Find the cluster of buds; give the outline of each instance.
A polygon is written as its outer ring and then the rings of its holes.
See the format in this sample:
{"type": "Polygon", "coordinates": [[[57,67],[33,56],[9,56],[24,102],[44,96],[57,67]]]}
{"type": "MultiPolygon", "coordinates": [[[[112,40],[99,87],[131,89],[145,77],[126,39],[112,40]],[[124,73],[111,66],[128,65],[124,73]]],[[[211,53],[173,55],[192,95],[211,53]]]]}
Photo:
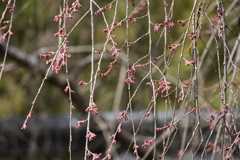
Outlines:
{"type": "Polygon", "coordinates": [[[87,85],[87,83],[83,81],[81,81],[77,84],[79,85],[83,85],[85,88],[87,85]]]}
{"type": "MultiPolygon", "coordinates": [[[[158,85],[157,89],[155,90],[155,94],[157,98],[159,96],[159,92],[161,93],[161,97],[163,98],[167,98],[169,96],[167,95],[166,95],[168,91],[170,91],[172,89],[171,84],[171,82],[159,81],[154,80],[153,83],[158,85]]],[[[151,86],[151,83],[149,82],[146,83],[147,86],[151,86]]],[[[154,102],[153,100],[152,103],[154,102]]]]}
{"type": "Polygon", "coordinates": [[[176,22],[182,26],[185,26],[186,22],[186,20],[179,20],[176,22]]]}
{"type": "Polygon", "coordinates": [[[148,111],[145,115],[145,117],[149,117],[150,113],[150,111],[148,111]]]}
{"type": "Polygon", "coordinates": [[[22,128],[20,129],[27,129],[28,128],[27,125],[27,121],[25,121],[22,128]]]}
{"type": "Polygon", "coordinates": [[[116,47],[114,46],[110,49],[110,53],[111,52],[113,57],[114,57],[118,54],[122,52],[122,50],[120,49],[116,49],[116,47]]]}
{"type": "Polygon", "coordinates": [[[128,119],[128,118],[126,114],[127,114],[125,110],[119,113],[121,116],[117,118],[120,122],[123,118],[126,122],[128,119]]]}
{"type": "MultiPolygon", "coordinates": [[[[122,125],[120,124],[117,129],[117,132],[120,133],[122,132],[122,125]]],[[[127,120],[128,120],[128,118],[126,119],[126,118],[125,116],[125,120],[127,120]]]]}
{"type": "Polygon", "coordinates": [[[102,154],[103,153],[96,154],[98,153],[92,153],[88,151],[87,153],[87,157],[91,157],[92,156],[93,157],[92,160],[96,160],[99,159],[102,154]]]}
{"type": "Polygon", "coordinates": [[[133,153],[133,154],[137,154],[137,150],[139,147],[139,146],[135,144],[133,147],[134,152],[133,153]]]}
{"type": "Polygon", "coordinates": [[[115,139],[115,135],[112,135],[108,138],[111,139],[113,144],[116,144],[117,141],[115,139]]]}
{"type": "MultiPolygon", "coordinates": [[[[117,142],[115,138],[116,138],[116,133],[112,135],[108,138],[111,139],[113,144],[116,144],[117,142]]],[[[122,132],[122,126],[120,123],[117,129],[117,132],[120,133],[122,132]]],[[[106,153],[109,154],[109,153],[110,152],[106,153]]]]}
{"type": "Polygon", "coordinates": [[[67,14],[66,13],[63,17],[63,14],[56,15],[54,18],[54,21],[57,22],[60,20],[58,19],[62,19],[64,17],[68,19],[68,18],[72,19],[73,17],[71,13],[67,14]]]}
{"type": "Polygon", "coordinates": [[[74,13],[73,12],[75,13],[79,11],[77,10],[82,8],[82,6],[79,2],[79,0],[76,0],[76,1],[72,3],[72,7],[66,9],[67,13],[68,12],[74,13]]]}
{"type": "Polygon", "coordinates": [[[78,125],[77,125],[76,129],[80,129],[82,125],[87,121],[85,120],[81,121],[78,121],[78,125]]]}
{"type": "Polygon", "coordinates": [[[237,139],[235,140],[234,141],[235,144],[239,144],[239,139],[237,139]]]}
{"type": "MultiPolygon", "coordinates": [[[[64,89],[64,91],[66,94],[69,90],[69,86],[65,86],[67,87],[64,89]]],[[[74,94],[77,93],[73,90],[69,91],[74,94]]]]}
{"type": "Polygon", "coordinates": [[[175,25],[173,21],[172,23],[172,18],[170,18],[166,21],[163,21],[163,23],[156,23],[154,26],[154,30],[155,32],[159,30],[159,28],[160,30],[162,26],[165,26],[163,25],[170,27],[168,28],[173,28],[175,25]]]}
{"type": "Polygon", "coordinates": [[[197,63],[196,62],[192,60],[188,61],[186,59],[185,64],[187,66],[197,63]]]}
{"type": "MultiPolygon", "coordinates": [[[[217,15],[217,22],[220,29],[223,29],[224,27],[221,22],[221,18],[223,15],[222,9],[219,7],[217,9],[218,14],[217,15]]],[[[218,34],[219,38],[223,37],[222,36],[222,34],[220,30],[219,29],[218,34]]]]}
{"type": "Polygon", "coordinates": [[[61,20],[63,17],[63,15],[61,14],[57,15],[56,15],[54,19],[55,22],[58,22],[60,18],[61,20]]]}
{"type": "Polygon", "coordinates": [[[13,12],[14,10],[15,9],[11,6],[9,5],[5,8],[9,10],[9,12],[13,12]]]}
{"type": "Polygon", "coordinates": [[[210,118],[209,122],[211,122],[215,119],[216,115],[210,115],[211,120],[210,118]]]}
{"type": "Polygon", "coordinates": [[[136,68],[140,67],[136,65],[137,66],[130,67],[132,68],[126,71],[128,75],[129,74],[136,74],[137,72],[136,68]]]}
{"type": "MultiPolygon", "coordinates": [[[[147,2],[145,1],[143,1],[139,3],[141,4],[137,5],[139,6],[135,8],[132,12],[133,15],[135,15],[141,12],[146,8],[147,4],[147,2]]],[[[134,8],[135,5],[134,0],[129,0],[132,1],[132,5],[134,8]]]]}
{"type": "Polygon", "coordinates": [[[166,81],[168,82],[162,81],[158,82],[159,85],[158,89],[160,89],[162,90],[162,93],[165,93],[168,89],[168,91],[171,90],[171,82],[166,81]]]}
{"type": "Polygon", "coordinates": [[[82,8],[82,6],[79,2],[79,0],[75,0],[77,1],[73,2],[71,7],[70,8],[66,8],[66,12],[65,14],[63,13],[60,14],[55,16],[54,19],[55,22],[57,22],[64,17],[67,18],[68,18],[72,19],[73,17],[72,13],[74,13],[78,12],[78,9],[82,8]]]}
{"type": "Polygon", "coordinates": [[[69,53],[68,52],[69,47],[67,47],[67,44],[69,44],[69,41],[66,41],[64,46],[60,49],[59,53],[52,52],[52,51],[47,54],[43,55],[42,53],[40,56],[40,58],[45,58],[50,60],[48,60],[47,59],[46,64],[52,64],[52,71],[56,73],[57,73],[61,70],[62,66],[65,66],[66,64],[65,59],[67,58],[71,58],[71,54],[69,53]],[[53,55],[54,55],[56,56],[53,57],[55,58],[50,59],[48,59],[53,55]],[[56,55],[55,54],[58,54],[56,55]]]}
{"type": "Polygon", "coordinates": [[[132,74],[136,74],[137,72],[137,68],[144,67],[145,67],[151,63],[156,64],[156,61],[154,60],[151,62],[149,61],[146,63],[132,66],[129,70],[126,71],[127,74],[131,75],[131,76],[126,79],[125,81],[126,83],[130,83],[134,85],[136,84],[135,81],[135,79],[132,75],[132,74]]]}
{"type": "Polygon", "coordinates": [[[217,9],[218,12],[217,17],[220,18],[223,16],[222,10],[219,6],[217,9]]]}
{"type": "MultiPolygon", "coordinates": [[[[103,29],[103,33],[109,33],[110,31],[110,34],[114,31],[116,27],[121,27],[121,23],[115,22],[113,26],[114,27],[110,27],[106,29],[103,29]]],[[[116,38],[116,36],[114,35],[111,37],[116,38]]],[[[107,38],[109,38],[108,36],[107,38]]]]}
{"type": "Polygon", "coordinates": [[[164,25],[168,25],[169,28],[173,28],[175,25],[172,20],[172,18],[168,18],[168,20],[163,22],[164,25]]]}
{"type": "Polygon", "coordinates": [[[65,14],[65,18],[69,19],[73,19],[73,18],[72,14],[65,14]]]}
{"type": "Polygon", "coordinates": [[[151,140],[144,140],[144,145],[143,143],[142,147],[145,148],[150,145],[151,145],[153,141],[151,140]]]}
{"type": "Polygon", "coordinates": [[[2,31],[8,28],[9,28],[10,21],[3,21],[4,26],[0,28],[0,31],[2,31]]]}
{"type": "Polygon", "coordinates": [[[240,133],[240,132],[237,132],[232,135],[235,137],[237,137],[240,133]]]}
{"type": "MultiPolygon", "coordinates": [[[[118,57],[116,56],[122,52],[122,50],[120,49],[115,48],[119,45],[115,42],[114,43],[114,39],[118,38],[117,37],[117,35],[113,34],[113,30],[114,31],[116,27],[121,27],[121,23],[115,22],[114,22],[113,26],[109,27],[108,28],[103,30],[104,31],[102,32],[107,34],[106,39],[106,43],[110,43],[109,44],[111,43],[113,46],[108,50],[112,53],[112,57],[118,57]]],[[[105,77],[107,75],[102,74],[100,75],[105,77]]],[[[96,53],[101,54],[99,53],[102,53],[97,51],[96,53]]],[[[111,68],[110,66],[109,68],[111,68]]]]}
{"type": "Polygon", "coordinates": [[[111,38],[109,39],[107,39],[107,43],[112,43],[115,47],[119,45],[118,44],[114,42],[115,41],[111,38]]]}
{"type": "MultiPolygon", "coordinates": [[[[114,40],[115,38],[116,40],[117,36],[112,34],[111,36],[114,40]]],[[[106,38],[109,38],[107,35],[106,38]]]]}
{"type": "Polygon", "coordinates": [[[128,20],[132,22],[133,23],[137,23],[137,22],[136,18],[128,17],[128,20]]]}
{"type": "Polygon", "coordinates": [[[184,92],[182,90],[179,94],[180,98],[176,101],[179,103],[182,102],[182,101],[184,97],[184,92]]]}
{"type": "MultiPolygon", "coordinates": [[[[4,41],[8,40],[7,39],[7,35],[14,35],[12,34],[14,33],[9,30],[7,31],[2,35],[0,35],[0,44],[4,41]]],[[[0,31],[3,31],[9,28],[10,21],[3,21],[3,24],[4,26],[0,28],[0,31]]]]}
{"type": "Polygon", "coordinates": [[[134,0],[129,0],[129,1],[132,5],[133,8],[135,5],[135,4],[134,0]]]}
{"type": "Polygon", "coordinates": [[[110,72],[113,67],[113,66],[117,64],[117,62],[115,59],[112,63],[111,61],[110,64],[108,66],[109,69],[104,73],[98,73],[98,76],[103,77],[107,77],[110,73],[110,72]]]}
{"type": "Polygon", "coordinates": [[[210,115],[210,118],[212,119],[208,120],[208,122],[212,122],[216,117],[221,115],[225,113],[228,113],[229,107],[227,104],[225,104],[224,109],[218,112],[217,115],[210,115]]]}
{"type": "Polygon", "coordinates": [[[53,60],[52,71],[56,73],[57,73],[61,70],[62,66],[65,66],[66,64],[65,59],[66,57],[70,58],[71,56],[71,55],[67,53],[62,52],[60,53],[54,58],[45,62],[48,64],[50,64],[53,60]]]}
{"type": "Polygon", "coordinates": [[[27,129],[28,128],[27,125],[28,120],[33,116],[33,111],[31,111],[27,116],[27,118],[23,124],[22,128],[20,129],[27,129]]]}
{"type": "MultiPolygon", "coordinates": [[[[3,27],[0,28],[0,32],[1,31],[8,29],[9,30],[4,33],[5,34],[0,35],[0,44],[4,41],[8,40],[7,39],[7,35],[12,35],[13,33],[9,28],[10,21],[3,21],[2,23],[2,21],[5,17],[5,12],[1,15],[0,22],[1,23],[3,24],[3,27]]],[[[9,12],[13,12],[14,10],[14,8],[10,5],[14,4],[12,2],[14,1],[8,1],[8,5],[7,3],[5,10],[9,10],[9,12]]],[[[5,0],[1,0],[4,2],[5,2],[5,0]]]]}
{"type": "Polygon", "coordinates": [[[101,8],[94,13],[95,16],[96,14],[96,16],[100,13],[102,13],[106,11],[107,9],[110,10],[112,9],[112,3],[111,3],[106,6],[102,8],[101,8]]]}
{"type": "Polygon", "coordinates": [[[94,13],[96,15],[98,15],[100,13],[105,12],[106,8],[101,8],[94,13]]]}
{"type": "Polygon", "coordinates": [[[194,32],[189,33],[191,34],[187,34],[190,36],[190,40],[196,39],[197,36],[196,35],[194,32]]]}
{"type": "Polygon", "coordinates": [[[90,132],[86,135],[86,138],[90,141],[92,141],[94,137],[95,138],[96,138],[96,134],[92,132],[88,131],[90,132]]]}
{"type": "Polygon", "coordinates": [[[98,110],[97,106],[93,101],[92,105],[91,105],[84,111],[89,112],[91,112],[95,114],[96,115],[98,115],[98,110]]]}
{"type": "Polygon", "coordinates": [[[33,111],[32,111],[28,114],[27,119],[28,119],[32,118],[33,114],[33,111]]]}
{"type": "MultiPolygon", "coordinates": [[[[52,51],[51,51],[46,54],[40,54],[40,58],[43,58],[48,59],[56,53],[52,51]]],[[[49,64],[50,60],[49,62],[46,62],[46,64],[49,64]]]]}
{"type": "Polygon", "coordinates": [[[171,52],[175,52],[177,49],[179,45],[177,44],[172,44],[169,46],[167,47],[169,48],[171,52]]]}
{"type": "MultiPolygon", "coordinates": [[[[150,113],[152,109],[150,109],[145,115],[145,117],[149,117],[150,113]]],[[[151,108],[153,108],[152,106],[151,108]]]]}
{"type": "Polygon", "coordinates": [[[8,31],[2,35],[0,35],[0,44],[4,41],[8,40],[7,39],[7,35],[10,34],[8,35],[13,35],[13,32],[9,31],[8,31]]]}
{"type": "Polygon", "coordinates": [[[157,131],[160,131],[165,130],[171,127],[172,126],[168,125],[160,128],[156,128],[157,131]]]}
{"type": "Polygon", "coordinates": [[[105,77],[105,78],[110,74],[110,70],[106,71],[108,72],[102,73],[98,73],[98,76],[101,77],[105,77]]]}
{"type": "Polygon", "coordinates": [[[115,21],[114,26],[119,27],[121,27],[122,23],[121,25],[121,22],[116,22],[115,21]]]}
{"type": "Polygon", "coordinates": [[[156,23],[154,26],[154,30],[155,32],[159,30],[159,28],[160,30],[163,25],[162,23],[156,23]]]}
{"type": "Polygon", "coordinates": [[[135,79],[133,76],[128,77],[130,78],[125,79],[125,82],[128,83],[135,85],[136,84],[135,79]]]}
{"type": "MultiPolygon", "coordinates": [[[[149,117],[150,113],[154,108],[153,105],[149,108],[149,109],[147,113],[146,112],[145,117],[149,117]]],[[[153,103],[153,101],[151,102],[153,103]]]]}
{"type": "Polygon", "coordinates": [[[168,28],[172,28],[176,25],[172,22],[170,22],[168,26],[170,27],[168,28]]]}
{"type": "Polygon", "coordinates": [[[6,41],[7,40],[6,36],[7,38],[7,34],[2,34],[4,35],[0,35],[0,44],[4,41],[6,41]]]}
{"type": "Polygon", "coordinates": [[[112,158],[110,154],[110,150],[107,150],[106,153],[106,157],[105,157],[101,160],[111,160],[112,158]]]}
{"type": "Polygon", "coordinates": [[[115,59],[113,62],[109,62],[111,63],[107,66],[110,68],[111,68],[118,63],[117,62],[115,59]]]}
{"type": "Polygon", "coordinates": [[[64,32],[64,28],[61,28],[61,30],[60,28],[58,32],[54,34],[54,37],[58,37],[56,36],[62,37],[66,37],[68,35],[64,32]]]}

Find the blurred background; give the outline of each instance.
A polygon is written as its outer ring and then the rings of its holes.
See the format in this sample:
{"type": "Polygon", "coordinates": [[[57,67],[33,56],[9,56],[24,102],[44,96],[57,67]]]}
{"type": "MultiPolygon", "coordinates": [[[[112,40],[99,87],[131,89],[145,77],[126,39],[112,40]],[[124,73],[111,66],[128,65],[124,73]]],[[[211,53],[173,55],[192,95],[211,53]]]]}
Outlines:
{"type": "MultiPolygon", "coordinates": [[[[30,0],[26,1],[18,0],[14,12],[13,25],[9,51],[5,68],[0,84],[0,160],[20,160],[24,159],[45,160],[61,160],[69,158],[68,148],[69,140],[69,105],[68,94],[63,91],[66,86],[65,71],[64,67],[58,74],[51,73],[45,82],[35,103],[33,116],[28,123],[28,129],[21,130],[24,121],[29,112],[32,103],[38,91],[43,78],[47,70],[46,59],[39,58],[39,54],[44,54],[50,51],[57,51],[58,39],[52,35],[58,31],[58,23],[53,21],[54,17],[59,14],[59,6],[63,3],[58,0],[49,1],[45,0],[39,1],[30,0]]],[[[75,107],[72,120],[73,137],[72,148],[73,159],[83,159],[85,143],[85,126],[79,130],[75,129],[78,120],[86,119],[85,107],[87,107],[89,96],[89,87],[78,86],[79,81],[89,81],[91,65],[91,44],[90,15],[88,14],[78,25],[69,37],[69,52],[73,56],[68,61],[69,76],[72,87],[77,93],[73,97],[73,103],[75,107]]],[[[118,65],[114,66],[107,78],[99,77],[96,85],[94,101],[99,108],[100,116],[105,120],[111,123],[113,129],[117,125],[118,113],[126,108],[129,100],[127,85],[124,81],[127,77],[126,56],[126,48],[122,47],[122,52],[118,59],[118,65]]],[[[163,0],[151,1],[152,39],[153,43],[151,47],[153,57],[161,56],[164,51],[164,46],[179,43],[186,28],[177,23],[178,20],[187,20],[192,11],[193,1],[174,1],[173,12],[171,12],[171,7],[167,8],[167,12],[172,18],[175,26],[167,31],[167,45],[162,37],[163,31],[153,32],[154,24],[164,22],[165,16],[163,0]]],[[[218,74],[215,69],[219,62],[216,57],[216,44],[222,53],[222,41],[218,41],[210,44],[207,48],[207,55],[200,60],[204,62],[200,72],[199,88],[200,103],[203,110],[211,109],[215,111],[220,109],[221,103],[218,88],[218,74]]],[[[215,34],[209,20],[216,25],[217,5],[213,2],[202,2],[207,14],[202,20],[201,37],[198,44],[199,55],[203,54],[211,35],[215,34]]],[[[229,51],[233,49],[240,29],[239,1],[232,7],[232,3],[223,2],[228,12],[227,20],[228,28],[227,35],[229,51]]],[[[132,101],[132,105],[137,117],[144,114],[152,95],[152,90],[144,85],[150,80],[145,78],[142,84],[132,101]]],[[[139,17],[136,24],[129,22],[129,42],[133,42],[144,34],[148,32],[147,9],[143,7],[142,11],[131,17],[139,17]]],[[[144,36],[130,46],[130,64],[134,63],[149,52],[148,36],[144,36]]],[[[169,64],[167,74],[168,79],[172,84],[173,89],[176,85],[180,52],[173,53],[167,50],[169,64]]],[[[103,30],[107,28],[102,16],[98,14],[94,20],[96,50],[101,51],[106,40],[103,30]]],[[[95,142],[90,144],[90,148],[97,153],[104,152],[107,145],[106,138],[96,124],[92,124],[92,131],[98,135],[95,142]]],[[[78,12],[73,14],[73,19],[67,21],[67,33],[89,8],[88,1],[81,1],[82,7],[78,12]]],[[[120,49],[125,43],[125,28],[126,24],[123,20],[122,25],[113,32],[117,37],[115,41],[120,49]]],[[[101,65],[101,73],[108,71],[108,66],[114,59],[109,51],[112,45],[107,45],[107,52],[104,56],[101,65]]],[[[188,86],[192,68],[184,65],[185,61],[182,61],[180,80],[188,86]]],[[[234,92],[238,90],[240,81],[239,75],[230,70],[229,77],[234,92]]],[[[116,19],[117,23],[125,18],[126,4],[122,0],[119,4],[116,19]]],[[[115,157],[122,159],[121,154],[126,146],[122,141],[122,137],[118,137],[120,142],[116,148],[115,157]]],[[[139,84],[149,69],[141,67],[135,77],[136,83],[139,84]]],[[[166,111],[164,99],[159,98],[157,105],[160,117],[166,111]]],[[[147,136],[152,135],[148,128],[152,121],[144,123],[141,134],[147,136]]],[[[111,24],[115,9],[105,11],[106,21],[111,24]]],[[[191,60],[192,56],[188,47],[185,47],[184,58],[191,60]]],[[[5,43],[1,43],[0,48],[1,63],[5,50],[5,43]]],[[[107,6],[109,2],[96,0],[97,4],[101,7],[107,6]]],[[[0,14],[4,10],[7,2],[0,2],[0,14]]],[[[156,63],[160,69],[164,69],[164,63],[161,59],[156,63]]],[[[192,42],[189,38],[184,41],[186,46],[190,46],[192,42]]],[[[152,75],[156,79],[161,78],[161,74],[157,73],[152,75]]],[[[135,10],[129,1],[129,13],[135,10]]],[[[7,12],[4,21],[9,19],[11,13],[7,12]]],[[[168,159],[177,157],[177,150],[173,151],[173,156],[168,159]]],[[[136,6],[145,1],[135,0],[136,6]]],[[[143,59],[138,64],[147,63],[147,59],[143,59]]],[[[172,94],[170,98],[173,102],[176,96],[172,94]]],[[[239,58],[232,62],[239,65],[239,58]]],[[[130,89],[135,92],[137,84],[130,89]]],[[[96,54],[96,64],[100,56],[96,54]]],[[[167,117],[171,118],[171,113],[167,113],[167,117]]],[[[170,6],[173,1],[166,1],[170,6]]],[[[94,4],[94,11],[99,10],[94,4]]],[[[234,96],[239,97],[239,92],[234,96]]],[[[129,154],[129,159],[134,158],[129,154]]],[[[176,109],[183,107],[178,105],[176,109]]],[[[224,56],[220,54],[220,59],[224,56]]]]}

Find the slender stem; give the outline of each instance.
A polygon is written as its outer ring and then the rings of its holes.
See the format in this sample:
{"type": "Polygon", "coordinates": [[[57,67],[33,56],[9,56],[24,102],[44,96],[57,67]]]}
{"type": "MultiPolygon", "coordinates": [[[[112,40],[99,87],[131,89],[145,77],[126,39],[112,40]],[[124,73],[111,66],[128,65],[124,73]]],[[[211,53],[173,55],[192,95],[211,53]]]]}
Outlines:
{"type": "MultiPolygon", "coordinates": [[[[223,46],[224,55],[223,62],[223,81],[224,85],[223,90],[223,101],[222,108],[224,111],[224,108],[227,102],[227,90],[228,84],[227,80],[228,68],[227,70],[228,58],[227,44],[226,39],[226,22],[225,11],[224,7],[223,0],[220,0],[220,4],[219,2],[221,8],[222,14],[221,20],[223,28],[222,30],[223,46]]],[[[222,153],[221,156],[222,160],[224,156],[224,151],[223,149],[225,145],[226,140],[225,142],[226,126],[226,121],[225,119],[226,113],[224,113],[223,123],[222,130],[222,143],[221,149],[222,153]]]]}
{"type": "MultiPolygon", "coordinates": [[[[91,73],[90,82],[94,81],[93,80],[94,76],[94,49],[95,51],[94,46],[94,21],[93,4],[93,0],[90,0],[90,9],[91,25],[91,41],[92,45],[91,62],[91,73]]],[[[91,106],[93,104],[94,84],[92,83],[90,85],[90,91],[89,106],[91,106]]],[[[88,112],[88,116],[87,117],[88,121],[87,122],[87,126],[86,135],[87,135],[90,129],[90,112],[88,112]]],[[[85,151],[85,155],[84,159],[87,160],[88,144],[88,139],[86,136],[85,151]]]]}
{"type": "MultiPolygon", "coordinates": [[[[8,36],[7,40],[6,47],[3,60],[2,67],[0,73],[0,80],[1,80],[4,68],[6,61],[8,49],[11,35],[10,33],[12,28],[13,18],[15,7],[16,0],[13,1],[13,7],[12,5],[13,10],[11,14],[10,23],[8,31],[8,36]]],[[[4,11],[0,20],[0,24],[2,20],[6,11],[6,8],[5,11],[4,11]]],[[[12,1],[8,1],[8,6],[11,2],[12,1]]]]}
{"type": "Polygon", "coordinates": [[[69,153],[69,159],[71,160],[71,153],[72,137],[72,105],[73,107],[71,93],[72,92],[69,80],[68,71],[68,61],[66,57],[66,78],[68,87],[69,99],[69,137],[70,135],[69,140],[69,151],[68,149],[69,153]]]}

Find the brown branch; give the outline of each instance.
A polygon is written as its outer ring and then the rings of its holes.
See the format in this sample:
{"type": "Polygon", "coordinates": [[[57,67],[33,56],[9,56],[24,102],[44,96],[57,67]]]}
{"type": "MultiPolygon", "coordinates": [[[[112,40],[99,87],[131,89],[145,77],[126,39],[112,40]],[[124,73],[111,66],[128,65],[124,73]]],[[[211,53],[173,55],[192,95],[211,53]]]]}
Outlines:
{"type": "MultiPolygon", "coordinates": [[[[36,72],[37,72],[43,77],[45,76],[47,68],[46,66],[40,64],[38,59],[36,55],[27,54],[27,53],[13,46],[9,46],[8,51],[7,53],[9,58],[10,58],[22,66],[26,68],[35,73],[36,72]]],[[[85,110],[87,107],[87,105],[84,99],[77,90],[76,85],[72,82],[74,81],[70,80],[71,88],[71,89],[75,91],[76,93],[72,95],[72,99],[75,106],[78,109],[82,112],[85,112],[85,110]]],[[[53,74],[49,74],[48,77],[47,82],[48,82],[55,85],[63,91],[64,89],[67,85],[64,75],[60,74],[61,73],[57,74],[51,73],[53,74]]],[[[5,51],[6,47],[4,44],[0,44],[0,55],[3,55],[5,51]]]]}

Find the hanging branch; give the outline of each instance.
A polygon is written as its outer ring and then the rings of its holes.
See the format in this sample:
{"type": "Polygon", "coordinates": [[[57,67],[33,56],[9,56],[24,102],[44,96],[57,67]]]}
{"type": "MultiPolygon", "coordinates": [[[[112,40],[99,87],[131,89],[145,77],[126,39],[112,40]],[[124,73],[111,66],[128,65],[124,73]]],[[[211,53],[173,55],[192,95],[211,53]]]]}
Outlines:
{"type": "MultiPolygon", "coordinates": [[[[0,75],[0,80],[1,80],[4,69],[5,64],[6,62],[8,49],[11,35],[13,35],[12,28],[13,18],[15,6],[16,0],[9,0],[4,11],[1,16],[0,23],[1,24],[3,19],[5,16],[6,11],[9,10],[11,12],[11,16],[10,21],[5,21],[4,24],[6,24],[5,27],[8,28],[8,31],[4,34],[0,36],[0,45],[1,43],[1,42],[6,40],[7,39],[5,53],[4,55],[3,62],[4,63],[0,64],[0,70],[1,68],[0,75]],[[11,8],[11,4],[12,2],[12,6],[11,8]],[[9,27],[8,25],[9,23],[9,27]],[[7,38],[5,37],[7,36],[7,38]]],[[[1,27],[1,29],[0,32],[2,29],[1,27]]]]}

